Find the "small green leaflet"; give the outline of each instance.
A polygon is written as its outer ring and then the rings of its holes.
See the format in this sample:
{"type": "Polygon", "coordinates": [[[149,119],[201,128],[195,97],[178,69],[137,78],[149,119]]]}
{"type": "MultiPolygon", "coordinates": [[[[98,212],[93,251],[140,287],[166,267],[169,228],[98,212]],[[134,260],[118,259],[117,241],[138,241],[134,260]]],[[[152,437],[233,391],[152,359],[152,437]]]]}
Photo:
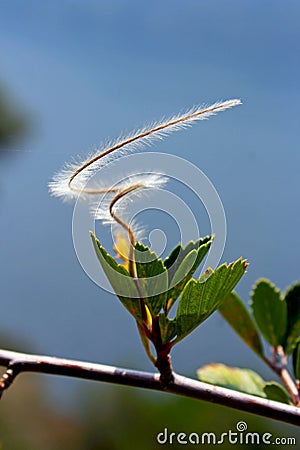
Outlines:
{"type": "Polygon", "coordinates": [[[182,247],[181,244],[174,248],[169,257],[163,262],[168,271],[168,290],[165,308],[167,315],[182,291],[184,287],[191,278],[205,257],[211,245],[213,237],[208,236],[195,242],[190,242],[186,247],[182,247]]]}
{"type": "Polygon", "coordinates": [[[249,312],[243,302],[240,298],[235,292],[231,292],[219,306],[218,310],[222,316],[230,325],[247,345],[255,352],[260,356],[263,356],[263,349],[260,337],[257,330],[253,320],[249,312]]]}
{"type": "Polygon", "coordinates": [[[151,252],[149,248],[140,243],[135,243],[135,259],[138,278],[137,282],[141,291],[142,297],[149,309],[152,316],[158,315],[165,303],[167,294],[168,284],[168,274],[166,269],[163,264],[162,260],[158,258],[154,252],[151,252]]]}
{"type": "Polygon", "coordinates": [[[133,279],[131,277],[123,265],[117,264],[115,260],[110,256],[93,233],[91,235],[95,251],[99,261],[115,292],[122,303],[131,314],[135,317],[137,321],[142,322],[142,316],[139,298],[137,289],[133,279]],[[127,295],[119,295],[124,292],[127,295]]]}
{"type": "Polygon", "coordinates": [[[270,382],[266,382],[259,374],[249,369],[244,369],[233,367],[229,367],[223,364],[209,364],[197,370],[197,376],[200,381],[234,390],[280,402],[289,404],[291,401],[289,394],[280,384],[274,381],[270,382]]]}
{"type": "Polygon", "coordinates": [[[208,279],[203,282],[201,280],[190,280],[185,287],[180,297],[176,316],[177,328],[177,341],[180,340],[192,331],[203,322],[215,311],[234,288],[246,270],[246,261],[239,258],[236,262],[229,265],[225,264],[222,265],[212,272],[208,279]]]}
{"type": "Polygon", "coordinates": [[[253,288],[251,307],[257,324],[262,334],[268,343],[275,347],[279,345],[283,345],[286,333],[287,323],[287,307],[286,302],[282,298],[278,289],[268,280],[264,279],[260,279],[253,288]]]}
{"type": "Polygon", "coordinates": [[[264,381],[258,374],[251,370],[247,369],[242,369],[234,367],[229,367],[223,364],[209,364],[197,370],[197,375],[199,380],[204,382],[247,393],[253,395],[265,397],[263,389],[264,381]]]}

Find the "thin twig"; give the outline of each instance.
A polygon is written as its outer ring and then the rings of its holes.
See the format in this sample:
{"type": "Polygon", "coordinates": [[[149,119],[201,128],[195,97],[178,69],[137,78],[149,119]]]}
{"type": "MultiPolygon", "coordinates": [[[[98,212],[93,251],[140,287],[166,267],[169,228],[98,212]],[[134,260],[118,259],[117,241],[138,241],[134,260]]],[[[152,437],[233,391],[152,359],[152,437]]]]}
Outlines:
{"type": "Polygon", "coordinates": [[[299,393],[297,389],[296,385],[291,376],[286,368],[282,368],[279,373],[280,378],[290,394],[292,398],[294,405],[299,407],[300,404],[299,393]]]}
{"type": "Polygon", "coordinates": [[[2,390],[7,389],[16,376],[23,372],[31,372],[58,375],[112,383],[167,392],[201,400],[209,401],[221,405],[300,426],[300,408],[227,389],[211,385],[175,374],[173,380],[166,385],[160,381],[160,375],[151,373],[130,370],[104,365],[46,356],[27,354],[4,350],[0,350],[0,365],[7,367],[8,371],[4,374],[0,383],[2,390]]]}
{"type": "Polygon", "coordinates": [[[288,371],[286,366],[287,362],[287,356],[284,352],[282,346],[277,346],[272,349],[273,355],[273,359],[271,360],[264,356],[262,358],[267,365],[278,375],[286,388],[290,395],[294,405],[299,407],[300,403],[300,395],[295,382],[288,371]]]}
{"type": "Polygon", "coordinates": [[[112,218],[128,232],[130,242],[129,255],[129,272],[132,278],[137,278],[136,268],[134,260],[134,251],[135,239],[133,231],[129,224],[127,224],[119,217],[117,215],[114,211],[114,207],[116,203],[128,194],[144,186],[140,183],[131,186],[123,190],[116,195],[112,200],[109,206],[109,211],[112,218]]]}

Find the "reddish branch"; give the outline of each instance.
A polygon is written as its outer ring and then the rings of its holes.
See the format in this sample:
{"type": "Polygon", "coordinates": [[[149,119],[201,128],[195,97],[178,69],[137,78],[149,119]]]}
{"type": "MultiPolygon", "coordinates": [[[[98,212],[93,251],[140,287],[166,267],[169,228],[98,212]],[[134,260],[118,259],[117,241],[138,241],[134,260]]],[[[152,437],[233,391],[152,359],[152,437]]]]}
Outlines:
{"type": "Polygon", "coordinates": [[[20,353],[0,349],[0,365],[5,366],[7,369],[0,381],[0,388],[2,392],[9,387],[17,376],[23,372],[32,372],[74,377],[83,379],[107,382],[117,384],[162,391],[211,402],[247,412],[300,426],[300,408],[227,389],[211,385],[181,376],[173,373],[173,379],[167,384],[160,381],[160,374],[156,374],[129,370],[115,367],[60,358],[20,353]]]}

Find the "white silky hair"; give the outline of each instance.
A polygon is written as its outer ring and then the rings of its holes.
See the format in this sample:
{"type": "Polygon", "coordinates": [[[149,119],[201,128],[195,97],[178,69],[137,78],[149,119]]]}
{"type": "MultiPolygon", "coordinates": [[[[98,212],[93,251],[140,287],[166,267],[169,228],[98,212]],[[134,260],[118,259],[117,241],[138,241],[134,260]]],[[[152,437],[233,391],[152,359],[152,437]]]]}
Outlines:
{"type": "MultiPolygon", "coordinates": [[[[125,137],[121,137],[104,145],[93,154],[90,154],[83,160],[66,164],[63,169],[54,175],[53,179],[49,184],[49,190],[51,195],[59,197],[65,200],[76,200],[80,194],[81,199],[90,193],[86,190],[86,186],[90,178],[99,170],[114,160],[130,152],[136,151],[147,145],[150,145],[157,140],[161,140],[171,133],[185,128],[192,125],[195,121],[208,119],[210,116],[242,103],[239,99],[235,99],[222,102],[217,102],[210,106],[203,105],[194,107],[181,114],[175,115],[167,119],[152,123],[138,130],[134,131],[125,137]]],[[[112,187],[107,186],[96,185],[95,189],[103,191],[108,190],[112,187]]]]}
{"type": "MultiPolygon", "coordinates": [[[[155,190],[161,189],[167,182],[168,178],[156,172],[152,173],[133,174],[124,179],[120,182],[114,185],[118,192],[120,194],[130,188],[134,188],[131,192],[121,197],[114,206],[114,212],[119,216],[123,217],[130,215],[128,208],[133,201],[139,197],[155,192],[155,190]]],[[[95,220],[101,220],[105,224],[109,224],[114,223],[114,220],[110,213],[110,205],[116,194],[111,192],[103,195],[100,201],[94,203],[91,208],[91,212],[95,220]]],[[[126,222],[131,219],[129,216],[126,222]]]]}

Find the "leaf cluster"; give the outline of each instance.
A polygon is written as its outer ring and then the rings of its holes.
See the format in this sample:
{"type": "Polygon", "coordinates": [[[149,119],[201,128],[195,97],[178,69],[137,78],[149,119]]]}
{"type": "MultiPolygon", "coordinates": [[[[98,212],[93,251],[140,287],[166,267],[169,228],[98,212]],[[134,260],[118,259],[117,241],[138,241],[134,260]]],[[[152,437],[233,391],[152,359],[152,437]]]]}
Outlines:
{"type": "Polygon", "coordinates": [[[287,381],[286,370],[288,357],[292,355],[296,386],[299,385],[300,371],[300,283],[292,285],[283,293],[272,283],[266,279],[259,279],[252,290],[250,303],[251,311],[248,310],[241,299],[235,292],[231,292],[219,307],[219,311],[223,317],[231,326],[245,343],[285,381],[287,390],[277,383],[273,382],[269,383],[264,382],[258,374],[245,369],[231,368],[221,365],[211,365],[198,370],[198,377],[203,381],[208,381],[212,383],[233,388],[271,399],[289,403],[293,400],[293,382],[287,381]],[[264,351],[263,338],[271,347],[273,357],[269,360],[264,351]],[[255,377],[255,389],[251,388],[255,377]]]}
{"type": "Polygon", "coordinates": [[[91,234],[95,250],[100,263],[120,301],[133,316],[141,327],[147,324],[150,334],[154,323],[158,324],[161,343],[173,345],[183,339],[208,318],[221,304],[236,285],[246,270],[246,261],[240,258],[236,262],[229,264],[223,264],[215,270],[209,269],[199,279],[193,279],[192,277],[209,250],[213,238],[209,236],[189,243],[184,247],[179,243],[164,261],[148,248],[141,243],[135,243],[135,260],[137,279],[133,278],[122,264],[117,264],[115,260],[104,248],[94,234],[91,234]],[[170,312],[177,302],[177,309],[173,317],[169,317],[170,312]],[[147,314],[147,319],[143,311],[144,304],[147,314]]]}

